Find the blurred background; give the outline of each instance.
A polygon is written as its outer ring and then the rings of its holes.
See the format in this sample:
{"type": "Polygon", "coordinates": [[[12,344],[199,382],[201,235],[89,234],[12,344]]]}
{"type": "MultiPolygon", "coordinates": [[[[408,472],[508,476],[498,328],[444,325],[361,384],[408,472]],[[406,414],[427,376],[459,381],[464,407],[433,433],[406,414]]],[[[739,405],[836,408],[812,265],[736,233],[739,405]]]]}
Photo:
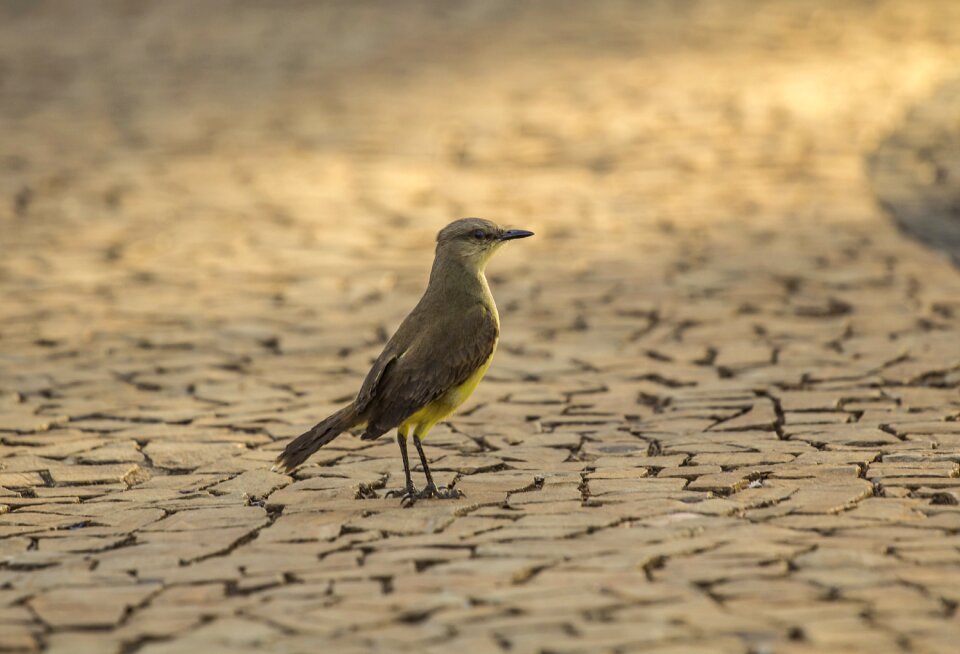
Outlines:
{"type": "MultiPolygon", "coordinates": [[[[757,278],[788,279],[865,254],[871,270],[888,270],[906,246],[894,223],[942,250],[957,247],[960,6],[952,2],[535,2],[253,2],[244,0],[48,2],[0,1],[0,221],[5,315],[0,331],[8,352],[36,353],[16,362],[16,376],[42,359],[96,343],[104,353],[129,343],[247,352],[344,353],[358,323],[373,350],[414,302],[426,278],[435,231],[454,218],[472,214],[536,231],[539,237],[504,254],[492,269],[509,314],[523,298],[531,309],[518,333],[543,339],[568,329],[582,343],[614,354],[623,343],[579,333],[587,316],[570,281],[594,274],[631,298],[647,313],[694,294],[689,285],[743,284],[729,303],[758,298],[757,278]]],[[[921,270],[929,256],[919,248],[908,251],[921,270]]]]}
{"type": "MultiPolygon", "coordinates": [[[[0,5],[0,127],[4,232],[42,258],[54,247],[103,254],[145,271],[180,263],[263,269],[299,265],[290,257],[343,256],[367,242],[389,251],[421,242],[447,220],[468,213],[545,228],[559,238],[573,225],[626,234],[650,224],[782,219],[785,215],[833,213],[854,222],[873,209],[852,190],[869,182],[862,160],[896,129],[910,108],[930,97],[956,70],[960,8],[953,2],[549,2],[389,2],[109,1],[77,3],[4,0],[0,5]]],[[[51,268],[96,277],[107,269],[77,253],[51,268]]],[[[926,174],[944,181],[935,160],[926,174]]]]}
{"type": "Polygon", "coordinates": [[[366,306],[387,331],[423,286],[435,232],[451,219],[474,214],[538,232],[538,238],[501,257],[507,297],[530,297],[531,287],[601,265],[651,299],[643,280],[699,265],[706,277],[724,278],[723,267],[742,262],[741,274],[772,264],[781,277],[802,272],[819,250],[846,237],[853,248],[901,248],[891,217],[936,246],[956,245],[958,95],[960,6],[953,2],[754,2],[506,2],[255,2],[242,0],[49,2],[4,0],[0,4],[0,214],[5,320],[0,333],[10,347],[39,341],[53,347],[135,333],[161,342],[206,325],[222,336],[226,325],[255,340],[276,342],[276,332],[358,320],[366,306]]]}

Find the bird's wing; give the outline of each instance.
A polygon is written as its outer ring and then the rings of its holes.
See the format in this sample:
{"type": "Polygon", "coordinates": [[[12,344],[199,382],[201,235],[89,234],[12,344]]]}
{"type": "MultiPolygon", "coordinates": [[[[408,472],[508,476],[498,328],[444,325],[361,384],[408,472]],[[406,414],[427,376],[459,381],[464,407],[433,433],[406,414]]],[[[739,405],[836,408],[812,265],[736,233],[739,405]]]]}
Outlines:
{"type": "Polygon", "coordinates": [[[369,404],[369,419],[364,438],[376,438],[399,424],[408,417],[446,392],[464,383],[493,353],[499,333],[497,321],[487,308],[479,304],[473,308],[433,323],[401,355],[394,358],[381,370],[374,394],[375,400],[369,404]]]}
{"type": "Polygon", "coordinates": [[[388,345],[376,360],[365,378],[354,404],[357,409],[358,413],[363,414],[376,396],[379,384],[384,374],[392,365],[397,359],[400,354],[398,348],[392,347],[388,345]]]}
{"type": "Polygon", "coordinates": [[[422,300],[402,322],[372,366],[365,378],[354,404],[359,414],[365,414],[366,410],[381,393],[381,381],[386,373],[400,357],[404,355],[416,340],[418,333],[417,325],[423,323],[424,304],[422,300]]]}

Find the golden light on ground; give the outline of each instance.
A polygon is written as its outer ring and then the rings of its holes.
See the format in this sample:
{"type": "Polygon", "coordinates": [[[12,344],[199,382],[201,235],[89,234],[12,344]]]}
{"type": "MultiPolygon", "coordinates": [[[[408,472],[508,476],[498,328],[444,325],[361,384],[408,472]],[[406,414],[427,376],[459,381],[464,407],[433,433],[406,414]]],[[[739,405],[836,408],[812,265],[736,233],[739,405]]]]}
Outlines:
{"type": "Polygon", "coordinates": [[[950,651],[960,637],[956,625],[960,277],[945,257],[904,237],[891,221],[949,216],[960,84],[960,5],[943,2],[521,2],[306,3],[176,2],[6,2],[0,11],[0,650],[140,654],[275,651],[632,651],[668,654],[950,651]],[[456,482],[467,498],[404,509],[384,495],[402,479],[395,443],[340,437],[291,477],[268,471],[283,443],[350,399],[384,341],[423,292],[438,228],[465,215],[536,231],[521,247],[505,248],[487,269],[502,318],[501,348],[469,405],[433,432],[427,450],[441,483],[456,482]]]}

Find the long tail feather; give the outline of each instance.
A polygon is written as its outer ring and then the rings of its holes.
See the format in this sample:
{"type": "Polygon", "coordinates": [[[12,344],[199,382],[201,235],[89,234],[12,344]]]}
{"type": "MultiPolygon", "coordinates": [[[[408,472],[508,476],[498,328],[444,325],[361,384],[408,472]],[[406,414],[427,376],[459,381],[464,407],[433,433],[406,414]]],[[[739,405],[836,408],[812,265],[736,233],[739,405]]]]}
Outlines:
{"type": "Polygon", "coordinates": [[[331,415],[289,443],[277,459],[272,469],[277,472],[290,473],[314,453],[345,431],[357,425],[359,421],[354,405],[350,404],[331,415]]]}

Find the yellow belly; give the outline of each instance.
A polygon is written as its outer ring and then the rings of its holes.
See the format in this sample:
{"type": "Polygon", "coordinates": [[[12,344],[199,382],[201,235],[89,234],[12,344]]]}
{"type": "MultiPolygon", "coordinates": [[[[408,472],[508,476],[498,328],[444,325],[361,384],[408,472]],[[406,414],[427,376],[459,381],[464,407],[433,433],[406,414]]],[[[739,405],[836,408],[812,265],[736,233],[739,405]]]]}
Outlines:
{"type": "Polygon", "coordinates": [[[448,416],[467,400],[482,380],[493,359],[493,352],[490,357],[461,385],[450,390],[412,415],[399,426],[400,433],[406,436],[411,430],[422,439],[434,425],[448,416]]]}

